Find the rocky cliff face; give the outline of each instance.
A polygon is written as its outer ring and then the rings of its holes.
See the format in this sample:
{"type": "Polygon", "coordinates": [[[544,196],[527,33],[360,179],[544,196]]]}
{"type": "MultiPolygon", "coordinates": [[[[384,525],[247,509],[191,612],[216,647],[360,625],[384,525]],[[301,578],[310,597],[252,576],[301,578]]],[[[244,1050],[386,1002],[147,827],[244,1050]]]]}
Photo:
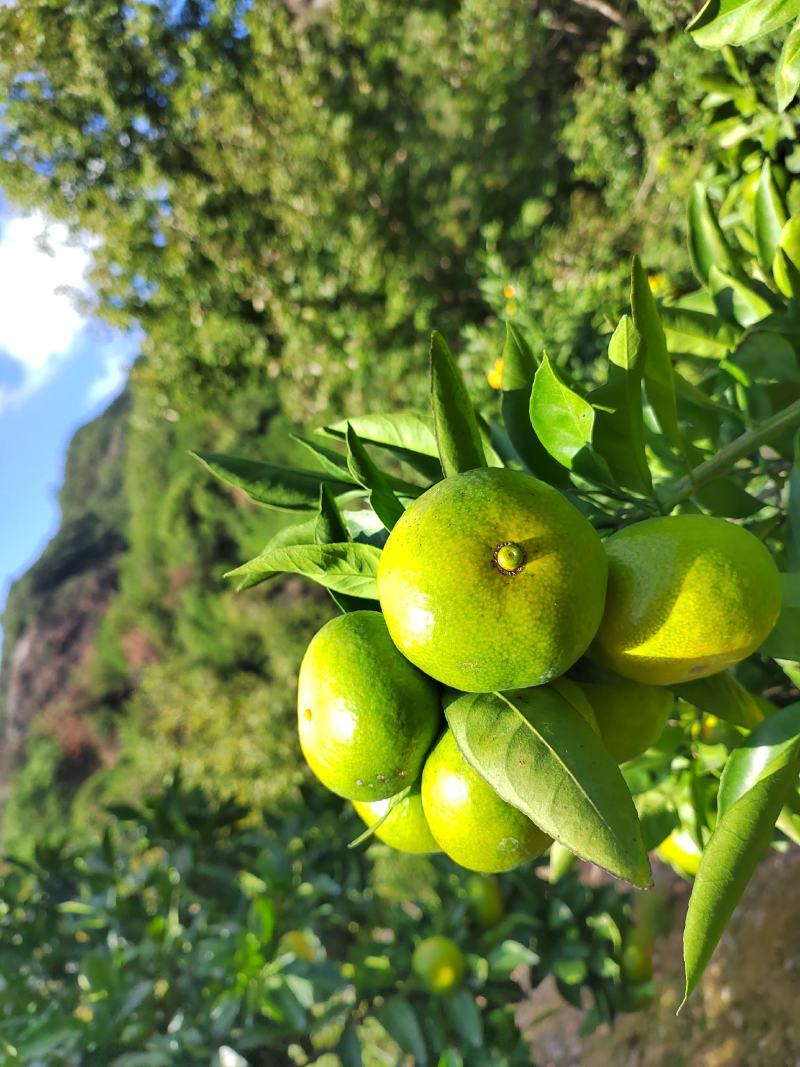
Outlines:
{"type": "Polygon", "coordinates": [[[75,720],[75,712],[84,695],[78,678],[80,666],[90,658],[93,638],[116,593],[119,561],[125,546],[125,501],[123,489],[126,428],[129,406],[124,394],[99,417],[79,430],[70,444],[60,498],[62,520],[60,529],[31,569],[11,587],[3,618],[4,651],[0,674],[0,816],[14,775],[24,762],[26,741],[35,720],[47,715],[49,728],[61,736],[66,757],[80,761],[93,758],[74,731],[57,729],[75,720]]]}

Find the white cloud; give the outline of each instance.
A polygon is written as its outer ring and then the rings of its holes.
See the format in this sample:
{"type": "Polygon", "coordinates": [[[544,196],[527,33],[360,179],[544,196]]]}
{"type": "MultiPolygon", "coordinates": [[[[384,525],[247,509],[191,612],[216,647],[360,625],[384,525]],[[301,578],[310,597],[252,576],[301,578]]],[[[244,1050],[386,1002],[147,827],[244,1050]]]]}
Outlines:
{"type": "Polygon", "coordinates": [[[112,398],[122,389],[127,377],[131,358],[130,353],[122,349],[112,348],[104,353],[103,360],[103,369],[101,373],[90,386],[87,395],[88,406],[92,407],[112,398]]]}
{"type": "MultiPolygon", "coordinates": [[[[41,214],[8,219],[0,230],[0,350],[19,364],[23,372],[23,383],[13,391],[15,398],[28,394],[45,382],[61,359],[66,356],[86,324],[86,320],[75,306],[72,297],[61,290],[66,287],[86,293],[85,274],[90,262],[90,252],[70,244],[64,224],[47,222],[41,214]]],[[[11,397],[0,392],[0,404],[11,397]]]]}

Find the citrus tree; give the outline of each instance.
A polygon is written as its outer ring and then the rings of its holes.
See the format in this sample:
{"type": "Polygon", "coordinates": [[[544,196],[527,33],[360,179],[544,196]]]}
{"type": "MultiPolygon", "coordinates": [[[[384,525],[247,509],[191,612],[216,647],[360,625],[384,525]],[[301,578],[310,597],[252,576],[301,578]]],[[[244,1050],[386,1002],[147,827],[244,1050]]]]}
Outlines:
{"type": "Polygon", "coordinates": [[[230,576],[244,589],[288,571],[325,585],[343,612],[341,648],[313,664],[317,635],[303,665],[298,713],[304,749],[321,781],[349,800],[364,801],[359,789],[385,803],[371,830],[389,834],[394,807],[418,792],[419,814],[439,848],[470,868],[495,870],[528,860],[552,841],[640,888],[651,885],[648,853],[658,849],[695,879],[685,930],[686,995],[695,987],[751,875],[771,843],[797,839],[800,704],[794,701],[800,676],[800,461],[793,435],[800,422],[799,221],[766,158],[754,186],[752,214],[726,229],[710,191],[697,186],[688,209],[689,248],[699,287],[657,302],[639,259],[633,261],[629,309],[610,334],[604,366],[556,366],[509,323],[503,345],[499,412],[475,410],[454,357],[439,333],[430,342],[430,413],[384,411],[328,424],[303,440],[317,468],[283,468],[263,460],[199,453],[207,468],[261,505],[303,513],[230,576]],[[427,711],[398,679],[409,671],[428,702],[437,682],[444,712],[427,711]],[[364,750],[390,754],[384,768],[351,762],[364,750]],[[377,638],[364,638],[365,617],[377,638]],[[381,695],[370,702],[370,679],[381,695]]]}
{"type": "Polygon", "coordinates": [[[170,1065],[238,1067],[330,1062],[333,1051],[344,1066],[391,1062],[408,1053],[421,1065],[434,1062],[434,1048],[447,1066],[530,1064],[530,1051],[515,1022],[521,977],[534,986],[552,974],[566,999],[586,1008],[585,1029],[635,1007],[653,994],[644,947],[632,933],[630,897],[607,886],[587,888],[573,872],[561,870],[553,884],[526,871],[498,879],[463,875],[445,857],[414,861],[403,869],[385,864],[386,845],[375,845],[367,852],[341,848],[340,835],[356,835],[356,817],[343,815],[324,793],[312,789],[266,818],[231,800],[220,801],[174,776],[139,806],[118,806],[100,838],[37,848],[29,862],[9,859],[0,873],[0,1064],[40,1067],[166,1067],[170,1065]]]}

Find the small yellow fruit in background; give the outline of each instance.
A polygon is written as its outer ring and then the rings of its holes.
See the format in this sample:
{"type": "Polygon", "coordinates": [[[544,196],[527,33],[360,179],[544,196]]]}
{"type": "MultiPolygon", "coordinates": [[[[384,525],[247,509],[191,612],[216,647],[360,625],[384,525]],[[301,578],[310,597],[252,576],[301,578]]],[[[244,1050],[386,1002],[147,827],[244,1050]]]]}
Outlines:
{"type": "Polygon", "coordinates": [[[635,681],[653,685],[675,685],[721,672],[753,653],[773,629],[780,611],[781,591],[779,572],[766,547],[747,530],[723,519],[698,514],[649,519],[616,532],[604,542],[609,562],[608,592],[604,616],[593,647],[598,657],[618,674],[635,681]]]}
{"type": "Polygon", "coordinates": [[[432,834],[443,851],[458,864],[470,870],[481,872],[498,872],[510,870],[540,855],[551,843],[551,839],[520,811],[502,799],[494,790],[468,763],[458,747],[452,731],[447,729],[436,744],[425,764],[422,779],[422,800],[426,818],[432,834]]]}
{"type": "Polygon", "coordinates": [[[418,778],[426,754],[439,729],[442,715],[438,687],[397,652],[380,613],[358,610],[332,619],[312,638],[300,668],[298,690],[298,725],[301,748],[312,771],[328,789],[349,800],[370,801],[391,797],[418,778]]]}
{"type": "MultiPolygon", "coordinates": [[[[404,798],[394,805],[388,815],[373,835],[398,851],[421,854],[441,851],[430,831],[423,810],[419,782],[416,787],[404,798]]],[[[369,828],[385,814],[391,803],[391,798],[370,802],[352,802],[356,811],[369,828]]]]}
{"type": "Polygon", "coordinates": [[[675,830],[661,843],[655,851],[657,856],[663,861],[667,863],[678,873],[686,877],[693,878],[699,869],[702,854],[690,834],[681,830],[675,830]]]}
{"type": "Polygon", "coordinates": [[[559,676],[584,653],[595,633],[603,613],[607,565],[602,543],[590,523],[555,489],[523,473],[497,468],[482,468],[444,479],[415,500],[394,527],[383,549],[378,569],[378,591],[387,626],[398,648],[411,662],[435,679],[463,692],[491,692],[538,685],[559,676]]]}
{"type": "Polygon", "coordinates": [[[431,936],[421,941],[415,948],[412,959],[412,967],[429,992],[436,994],[446,993],[460,984],[463,978],[466,967],[465,957],[453,940],[443,936],[431,936]]]}

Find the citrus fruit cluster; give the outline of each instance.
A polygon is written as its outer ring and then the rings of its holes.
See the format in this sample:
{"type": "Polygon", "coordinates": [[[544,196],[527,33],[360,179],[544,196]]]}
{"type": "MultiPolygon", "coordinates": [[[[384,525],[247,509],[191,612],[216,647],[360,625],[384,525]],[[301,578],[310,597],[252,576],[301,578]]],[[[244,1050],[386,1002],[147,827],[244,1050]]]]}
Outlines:
{"type": "Polygon", "coordinates": [[[500,872],[530,860],[548,848],[552,839],[515,806],[501,797],[465,756],[443,717],[443,703],[469,693],[503,693],[548,685],[587,721],[616,762],[628,761],[655,743],[673,708],[671,686],[712,675],[740,661],[758,647],[775,624],[780,608],[779,574],[766,548],[753,534],[725,520],[694,514],[648,519],[617,531],[604,542],[586,518],[559,491],[522,472],[480,467],[439,481],[409,506],[395,524],[382,551],[377,576],[381,611],[355,610],[328,622],[311,641],[300,669],[298,705],[299,740],[311,770],[327,788],[352,802],[365,823],[386,843],[406,852],[442,852],[472,871],[500,872]]]}

